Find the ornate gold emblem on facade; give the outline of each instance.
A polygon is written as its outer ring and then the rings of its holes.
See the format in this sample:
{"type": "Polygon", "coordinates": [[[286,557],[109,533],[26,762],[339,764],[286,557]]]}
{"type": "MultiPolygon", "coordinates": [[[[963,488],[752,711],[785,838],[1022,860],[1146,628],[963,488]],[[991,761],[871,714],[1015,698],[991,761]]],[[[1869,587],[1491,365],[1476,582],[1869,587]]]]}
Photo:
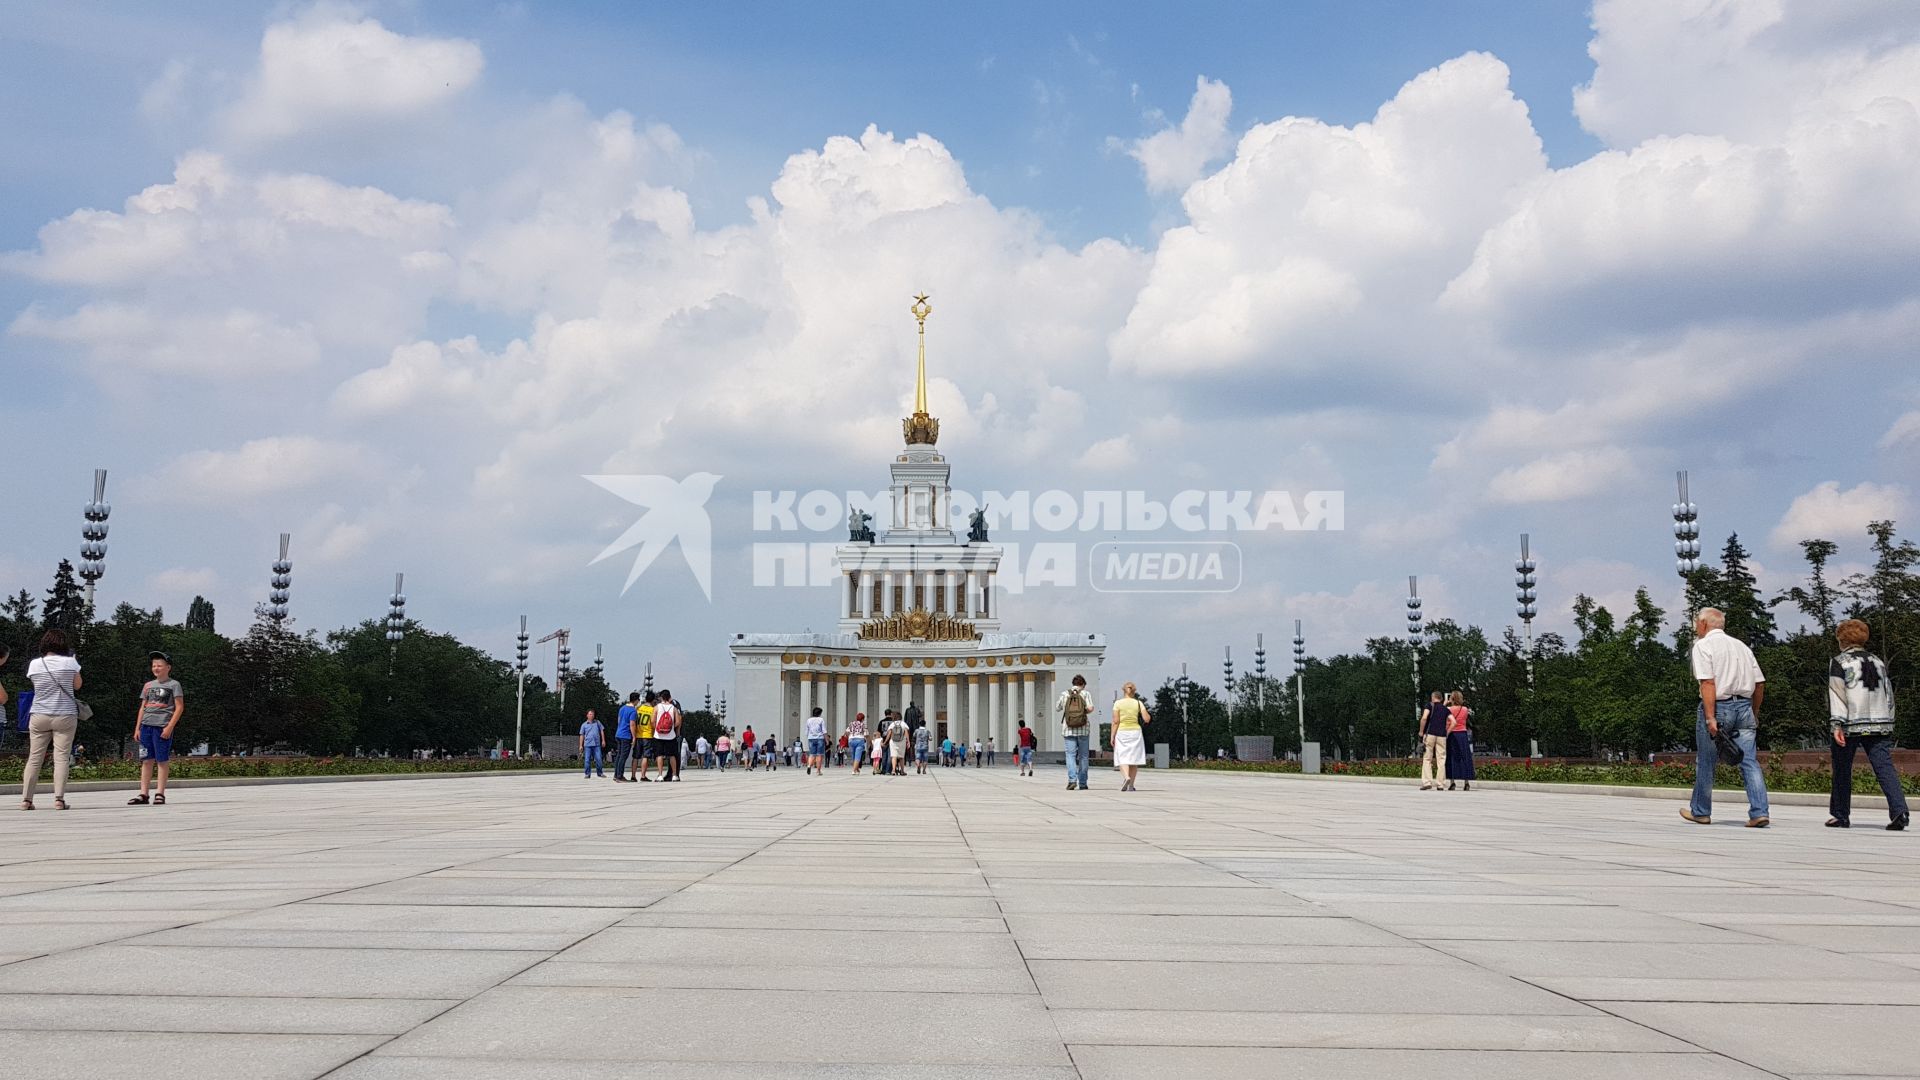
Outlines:
{"type": "Polygon", "coordinates": [[[923,608],[917,607],[908,612],[874,619],[863,623],[857,633],[859,639],[871,641],[922,641],[939,642],[980,640],[981,634],[972,623],[949,615],[930,612],[923,608]]]}

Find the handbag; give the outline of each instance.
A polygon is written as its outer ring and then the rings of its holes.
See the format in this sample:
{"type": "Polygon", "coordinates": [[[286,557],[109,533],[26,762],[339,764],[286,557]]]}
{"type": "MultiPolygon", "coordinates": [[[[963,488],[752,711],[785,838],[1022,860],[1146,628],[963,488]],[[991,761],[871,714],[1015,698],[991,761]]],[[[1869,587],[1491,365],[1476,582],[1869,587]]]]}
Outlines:
{"type": "Polygon", "coordinates": [[[1713,742],[1716,748],[1720,763],[1738,767],[1744,762],[1745,754],[1739,743],[1735,741],[1730,730],[1723,727],[1713,737],[1713,742]]]}

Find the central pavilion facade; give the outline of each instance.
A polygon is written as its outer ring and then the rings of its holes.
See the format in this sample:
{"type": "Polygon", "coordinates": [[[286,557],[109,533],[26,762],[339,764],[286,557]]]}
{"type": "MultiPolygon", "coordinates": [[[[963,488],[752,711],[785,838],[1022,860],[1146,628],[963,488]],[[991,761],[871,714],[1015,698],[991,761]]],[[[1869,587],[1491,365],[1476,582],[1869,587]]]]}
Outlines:
{"type": "Polygon", "coordinates": [[[891,519],[877,532],[861,514],[849,523],[850,540],[837,548],[837,628],[831,633],[740,633],[730,643],[735,679],[731,723],[777,733],[782,743],[799,737],[802,719],[821,706],[835,739],[858,712],[872,724],[885,711],[920,704],[936,741],[948,737],[1010,749],[1021,720],[1034,730],[1041,750],[1062,749],[1052,703],[1076,673],[1084,676],[1096,702],[1105,638],[1093,632],[1001,632],[1000,547],[987,542],[983,519],[976,519],[963,538],[951,521],[950,466],[936,448],[940,422],[928,413],[925,354],[926,296],[920,296],[912,309],[920,325],[914,413],[902,421],[904,444],[890,465],[891,519]]]}

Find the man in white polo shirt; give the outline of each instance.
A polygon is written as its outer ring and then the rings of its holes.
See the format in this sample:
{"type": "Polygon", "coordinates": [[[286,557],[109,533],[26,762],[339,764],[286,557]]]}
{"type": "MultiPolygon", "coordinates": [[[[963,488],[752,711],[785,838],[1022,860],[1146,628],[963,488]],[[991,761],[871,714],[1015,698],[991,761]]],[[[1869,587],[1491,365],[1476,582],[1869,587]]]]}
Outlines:
{"type": "Polygon", "coordinates": [[[1696,824],[1710,824],[1713,781],[1719,753],[1713,739],[1724,729],[1743,754],[1739,767],[1749,804],[1748,828],[1765,828],[1769,823],[1769,804],[1756,746],[1757,716],[1764,692],[1764,676],[1749,646],[1724,633],[1725,615],[1716,608],[1703,608],[1695,618],[1691,663],[1700,692],[1696,729],[1696,780],[1689,809],[1681,810],[1681,817],[1696,824]]]}

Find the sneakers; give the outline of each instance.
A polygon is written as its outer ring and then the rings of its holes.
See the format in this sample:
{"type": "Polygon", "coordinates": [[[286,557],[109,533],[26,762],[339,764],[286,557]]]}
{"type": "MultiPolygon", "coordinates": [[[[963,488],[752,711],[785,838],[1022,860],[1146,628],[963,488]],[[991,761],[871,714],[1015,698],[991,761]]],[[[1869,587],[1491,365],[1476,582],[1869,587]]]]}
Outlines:
{"type": "Polygon", "coordinates": [[[1903,831],[1909,826],[1909,815],[1902,815],[1898,818],[1893,820],[1885,827],[1887,831],[1903,831]]]}
{"type": "Polygon", "coordinates": [[[1697,816],[1692,813],[1689,808],[1682,808],[1679,812],[1681,817],[1685,820],[1692,823],[1700,825],[1709,825],[1711,821],[1710,815],[1701,816],[1697,816]]]}
{"type": "Polygon", "coordinates": [[[1835,818],[1830,818],[1824,823],[1827,828],[1850,828],[1850,822],[1846,820],[1835,818]]]}

